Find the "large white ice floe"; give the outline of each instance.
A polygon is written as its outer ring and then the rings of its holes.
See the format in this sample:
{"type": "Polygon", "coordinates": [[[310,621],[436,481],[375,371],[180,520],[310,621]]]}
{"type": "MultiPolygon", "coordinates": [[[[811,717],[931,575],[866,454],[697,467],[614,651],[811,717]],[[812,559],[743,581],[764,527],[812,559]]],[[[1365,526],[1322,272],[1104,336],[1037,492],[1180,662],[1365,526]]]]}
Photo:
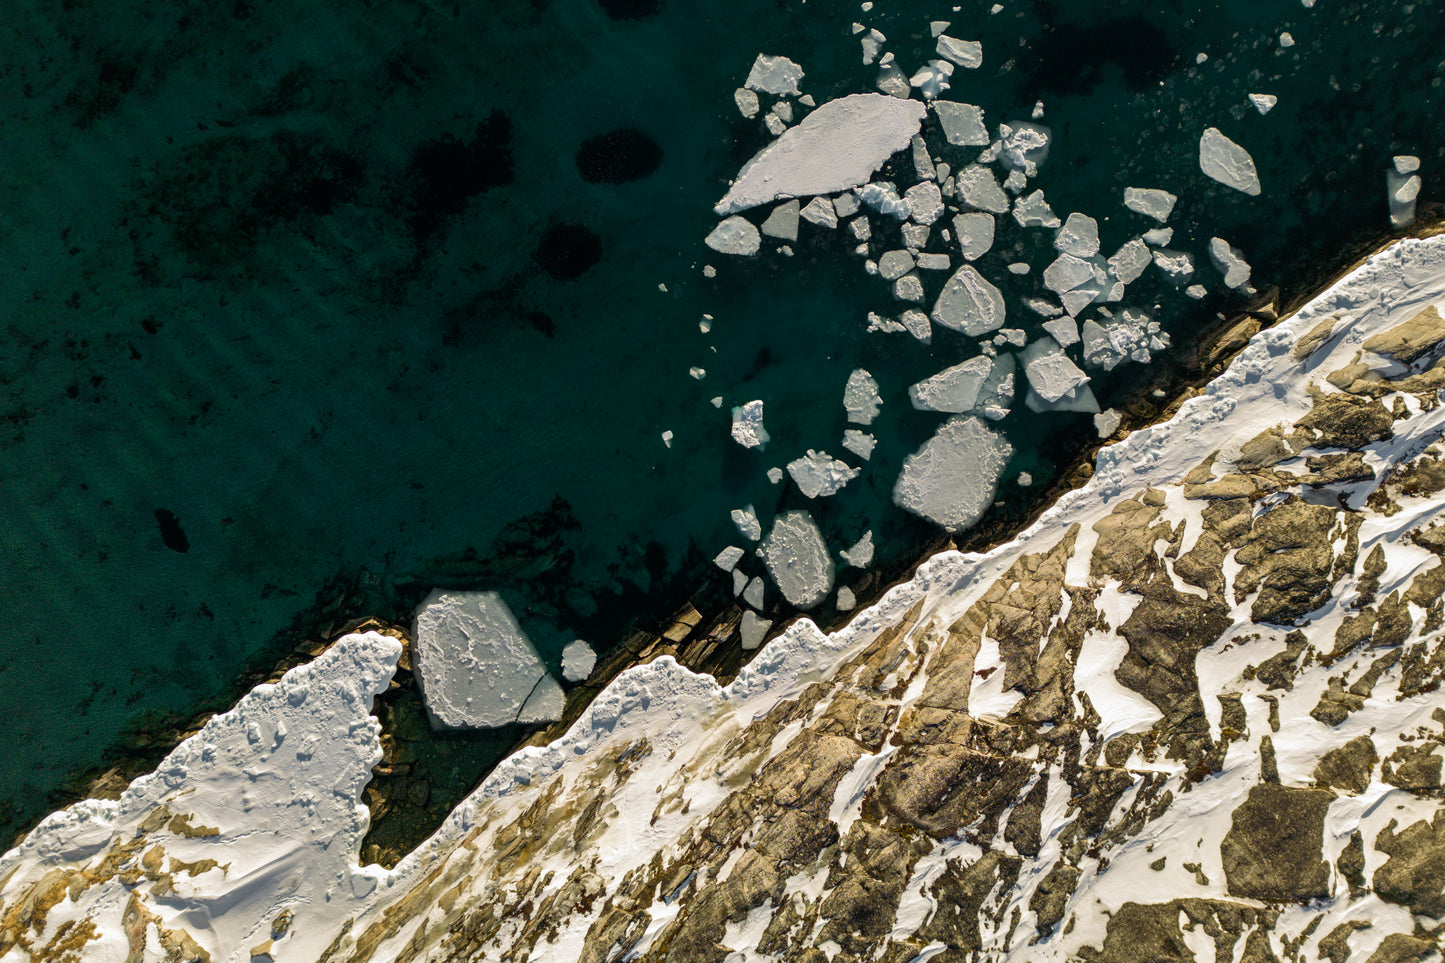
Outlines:
{"type": "Polygon", "coordinates": [[[751,256],[757,254],[761,245],[761,237],[757,228],[745,218],[736,215],[725,218],[704,238],[704,243],[710,248],[720,253],[742,256],[751,256]]]}
{"type": "Polygon", "coordinates": [[[549,721],[560,716],[562,692],[501,596],[494,592],[455,592],[433,591],[416,612],[413,657],[424,702],[434,725],[455,729],[492,728],[518,722],[549,721]]]}
{"type": "Polygon", "coordinates": [[[1012,453],[1012,446],[975,416],[956,416],[946,421],[923,447],[907,458],[893,492],[893,500],[899,507],[932,521],[951,532],[961,531],[975,523],[992,503],[999,479],[1012,453]]]}
{"type": "Polygon", "coordinates": [[[732,422],[731,433],[734,440],[745,448],[763,447],[771,439],[763,424],[764,408],[762,400],[754,400],[732,409],[732,422]]]}
{"type": "Polygon", "coordinates": [[[1124,191],[1124,206],[1130,210],[1153,218],[1162,224],[1168,220],[1177,202],[1177,196],[1161,189],[1150,189],[1126,187],[1124,191]]]}
{"type": "Polygon", "coordinates": [[[833,495],[859,474],[859,470],[825,453],[809,449],[805,455],[788,463],[786,467],[789,474],[804,496],[810,498],[825,497],[833,495]]]}
{"type": "Polygon", "coordinates": [[[580,639],[569,642],[563,649],[561,666],[563,678],[570,682],[581,682],[590,677],[597,661],[596,653],[588,643],[580,639]]]}
{"type": "Polygon", "coordinates": [[[1199,166],[1204,174],[1224,185],[1252,196],[1261,194],[1261,186],[1255,163],[1247,150],[1228,138],[1216,128],[1210,127],[1202,133],[1199,144],[1199,166]]]}
{"type": "Polygon", "coordinates": [[[823,601],[831,590],[833,583],[833,564],[826,545],[816,524],[807,512],[795,510],[779,514],[761,548],[762,557],[770,575],[786,600],[797,608],[808,609],[823,601]]]}
{"type": "Polygon", "coordinates": [[[921,102],[870,93],[850,95],[824,103],[745,164],[715,211],[720,215],[734,214],[775,200],[841,192],[865,184],[891,155],[908,147],[921,124],[926,109],[921,102]]]}
{"type": "Polygon", "coordinates": [[[868,425],[877,417],[882,401],[876,380],[865,369],[855,369],[850,375],[845,386],[843,402],[849,423],[868,425]]]}
{"type": "Polygon", "coordinates": [[[978,402],[981,390],[993,369],[994,360],[986,356],[978,356],[941,372],[910,387],[909,394],[912,405],[915,409],[951,413],[962,413],[972,410],[978,402]]]}
{"type": "Polygon", "coordinates": [[[958,269],[946,283],[930,315],[938,324],[971,336],[978,336],[1002,328],[1005,317],[1005,305],[1001,292],[969,264],[958,269]]]}
{"type": "Polygon", "coordinates": [[[803,67],[785,57],[758,54],[745,82],[745,88],[780,96],[797,96],[800,92],[799,84],[804,75],[803,67]]]}

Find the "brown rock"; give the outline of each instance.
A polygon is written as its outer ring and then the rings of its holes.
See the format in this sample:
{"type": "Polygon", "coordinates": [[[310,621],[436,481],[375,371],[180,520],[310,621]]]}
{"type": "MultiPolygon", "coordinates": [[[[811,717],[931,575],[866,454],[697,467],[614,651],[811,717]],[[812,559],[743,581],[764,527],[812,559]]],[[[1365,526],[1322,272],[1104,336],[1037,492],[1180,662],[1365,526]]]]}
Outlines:
{"type": "Polygon", "coordinates": [[[1229,895],[1272,901],[1306,901],[1329,896],[1329,865],[1321,857],[1324,820],[1332,794],[1326,791],[1261,784],[1252,788],[1246,801],[1234,810],[1231,827],[1220,846],[1229,895]]]}

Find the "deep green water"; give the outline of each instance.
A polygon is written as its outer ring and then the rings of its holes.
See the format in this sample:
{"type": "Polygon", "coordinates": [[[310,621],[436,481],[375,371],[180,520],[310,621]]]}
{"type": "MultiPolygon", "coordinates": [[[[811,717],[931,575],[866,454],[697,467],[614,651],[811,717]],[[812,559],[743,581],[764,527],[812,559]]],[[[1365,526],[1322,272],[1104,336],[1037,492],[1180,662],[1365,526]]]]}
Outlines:
{"type": "MultiPolygon", "coordinates": [[[[752,502],[763,517],[806,504],[837,549],[873,528],[883,569],[901,567],[937,532],[888,504],[898,467],[941,419],[908,409],[906,386],[976,351],[959,338],[865,335],[866,311],[897,308],[840,237],[805,231],[795,253],[727,263],[701,246],[729,177],[768,139],[758,123],[739,118],[731,99],[758,51],[788,55],[808,70],[803,89],[818,100],[873,88],[848,24],[877,26],[910,72],[932,48],[928,20],[952,19],[951,35],[984,41],[985,68],[958,74],[948,97],[984,106],[991,122],[1021,118],[1042,98],[1055,147],[1038,180],[1055,210],[1098,217],[1106,253],[1151,224],[1120,207],[1123,186],[1165,187],[1181,197],[1171,225],[1214,293],[1196,304],[1150,279],[1129,291],[1168,325],[1182,359],[1218,313],[1232,309],[1202,251],[1213,233],[1244,249],[1257,286],[1301,290],[1387,231],[1383,173],[1393,153],[1419,154],[1429,203],[1445,159],[1440,118],[1445,3],[1254,0],[1225,3],[1014,3],[880,5],[866,17],[855,3],[662,0],[657,12],[615,21],[596,0],[499,0],[473,4],[353,2],[111,4],[13,3],[0,54],[0,286],[7,334],[0,347],[0,651],[1,834],[34,820],[69,771],[99,763],[118,732],[156,711],[182,712],[214,699],[330,585],[357,585],[360,595],[337,619],[407,606],[434,583],[499,587],[550,658],[575,635],[606,648],[634,617],[655,617],[722,576],[706,560],[736,537],[727,512],[752,502]],[[762,474],[815,447],[841,455],[843,381],[860,363],[884,385],[878,449],[863,476],[823,505],[762,474]],[[662,148],[656,172],[620,186],[585,183],[573,157],[586,138],[629,126],[662,148]],[[1195,164],[1199,133],[1211,125],[1249,148],[1265,190],[1252,199],[1205,179],[1195,164]],[[558,224],[585,226],[601,242],[601,260],[574,279],[553,279],[533,256],[545,232],[558,224]],[[728,439],[729,406],[763,398],[773,442],[759,455],[728,439]],[[173,513],[188,546],[182,554],[163,539],[156,512],[173,513]],[[1245,101],[1250,91],[1278,94],[1279,106],[1262,118],[1245,101]]],[[[1029,496],[1010,479],[1028,469],[1040,488],[1094,430],[1087,416],[1014,414],[1003,426],[1018,453],[1001,490],[1001,513],[1023,513],[1029,496]]],[[[978,266],[1001,285],[1020,256],[1037,266],[1009,297],[1036,289],[1046,232],[1012,232],[978,266]]],[[[1166,358],[1151,373],[1129,365],[1094,386],[1105,405],[1145,378],[1175,376],[1166,358]]],[[[1011,323],[1038,326],[1011,303],[1011,323]]]]}

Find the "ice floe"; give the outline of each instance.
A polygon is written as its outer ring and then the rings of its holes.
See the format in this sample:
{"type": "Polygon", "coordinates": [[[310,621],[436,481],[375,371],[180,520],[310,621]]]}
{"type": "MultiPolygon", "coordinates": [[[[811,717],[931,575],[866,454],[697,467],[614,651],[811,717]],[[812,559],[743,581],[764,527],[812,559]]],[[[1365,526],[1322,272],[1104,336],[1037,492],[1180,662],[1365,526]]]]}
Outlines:
{"type": "Polygon", "coordinates": [[[761,245],[761,237],[756,227],[745,218],[736,215],[725,218],[707,236],[704,241],[707,246],[717,252],[730,255],[749,256],[757,254],[761,245]]]}
{"type": "Polygon", "coordinates": [[[745,554],[742,548],[735,546],[729,546],[720,551],[713,560],[715,564],[724,571],[732,571],[745,554]]]}
{"type": "Polygon", "coordinates": [[[744,611],[739,628],[741,645],[744,650],[752,650],[759,647],[772,625],[772,621],[760,617],[752,611],[744,611]]]}
{"type": "Polygon", "coordinates": [[[1393,162],[1386,174],[1388,202],[1391,224],[1395,229],[1408,226],[1415,221],[1417,200],[1422,181],[1417,172],[1420,165],[1419,158],[1411,155],[1401,155],[1393,158],[1393,162]]]}
{"type": "Polygon", "coordinates": [[[991,139],[984,120],[983,108],[968,104],[938,100],[933,102],[932,108],[939,121],[947,142],[955,146],[987,146],[991,139]]]}
{"type": "Polygon", "coordinates": [[[786,469],[803,495],[808,498],[827,497],[833,495],[859,474],[858,470],[824,452],[809,449],[805,455],[788,463],[786,469]]]}
{"type": "Polygon", "coordinates": [[[742,537],[749,541],[758,541],[762,536],[761,526],[753,506],[749,505],[742,509],[733,509],[730,514],[731,519],[742,537]]]}
{"type": "Polygon", "coordinates": [[[1252,269],[1240,251],[1221,238],[1214,237],[1210,239],[1208,250],[1211,261],[1224,277],[1225,286],[1237,290],[1244,288],[1248,283],[1252,269]]]}
{"type": "Polygon", "coordinates": [[[899,249],[886,252],[879,257],[877,264],[877,270],[879,275],[886,280],[893,281],[902,277],[914,269],[915,261],[911,253],[906,250],[899,249]]]}
{"type": "Polygon", "coordinates": [[[876,445],[876,440],[871,434],[855,429],[845,429],[842,442],[844,448],[850,451],[865,461],[871,459],[871,455],[876,445]]]}
{"type": "Polygon", "coordinates": [[[734,93],[734,101],[741,115],[748,120],[754,117],[760,112],[760,101],[755,91],[745,88],[738,88],[734,93]]]}
{"type": "Polygon", "coordinates": [[[931,313],[933,320],[943,326],[974,337],[997,330],[1004,324],[1005,306],[1001,292],[970,265],[964,265],[955,272],[946,283],[931,313]]]}
{"type": "Polygon", "coordinates": [[[1168,220],[1177,202],[1177,196],[1165,190],[1126,187],[1124,191],[1124,205],[1127,209],[1152,218],[1162,224],[1168,220]]]}
{"type": "Polygon", "coordinates": [[[982,388],[992,370],[994,363],[990,357],[980,356],[949,368],[909,388],[910,401],[915,409],[951,413],[962,413],[972,410],[977,402],[982,388]]]}
{"type": "Polygon", "coordinates": [[[1073,392],[1078,387],[1088,382],[1088,376],[1067,357],[1059,343],[1051,337],[1043,337],[1031,343],[1022,354],[1022,366],[1031,391],[1048,403],[1056,402],[1073,392]]]}
{"type": "Polygon", "coordinates": [[[1079,324],[1073,317],[1062,317],[1045,323],[1041,327],[1062,347],[1067,347],[1080,341],[1079,324]]]}
{"type": "Polygon", "coordinates": [[[966,261],[975,261],[991,248],[994,240],[996,226],[993,214],[982,212],[966,212],[956,216],[953,221],[954,229],[960,249],[966,261]]]}
{"type": "Polygon", "coordinates": [[[745,587],[741,595],[745,603],[755,610],[762,610],[765,603],[765,583],[761,577],[754,577],[745,587]]]}
{"type": "Polygon", "coordinates": [[[911,187],[905,192],[903,199],[908,208],[908,217],[919,225],[931,225],[944,213],[944,206],[939,186],[931,181],[925,181],[911,187]]]}
{"type": "Polygon", "coordinates": [[[1089,258],[1098,253],[1100,246],[1097,221],[1091,217],[1078,213],[1071,213],[1057,233],[1054,240],[1054,247],[1061,252],[1083,258],[1089,258]]]}
{"type": "Polygon", "coordinates": [[[983,59],[982,42],[960,40],[944,35],[939,35],[937,39],[936,50],[939,55],[967,69],[976,69],[982,65],[983,59]]]}
{"type": "Polygon", "coordinates": [[[837,214],[833,203],[824,197],[815,197],[799,211],[800,218],[825,229],[836,229],[839,223],[837,214]]]}
{"type": "Polygon", "coordinates": [[[587,642],[579,639],[568,643],[563,649],[561,666],[563,678],[571,683],[585,681],[593,672],[597,659],[596,653],[587,642]]]}
{"type": "Polygon", "coordinates": [[[1000,159],[1007,168],[1018,171],[1029,177],[1035,176],[1039,167],[1047,160],[1051,143],[1051,130],[1045,126],[1026,121],[1022,122],[1004,123],[999,125],[1000,159]]]}
{"type": "Polygon", "coordinates": [[[779,515],[760,549],[764,563],[772,579],[788,602],[799,609],[811,608],[826,598],[833,586],[833,565],[826,545],[816,524],[808,513],[800,510],[792,510],[779,515]]]}
{"type": "Polygon", "coordinates": [[[803,67],[785,57],[758,54],[745,82],[745,88],[780,96],[796,96],[800,93],[799,84],[804,75],[803,67]]]}
{"type": "Polygon", "coordinates": [[[1013,206],[1013,213],[1016,220],[1022,227],[1058,228],[1062,224],[1047,202],[1042,190],[1036,190],[1029,195],[1020,197],[1013,206]]]}
{"type": "Polygon", "coordinates": [[[1250,93],[1247,97],[1259,114],[1264,115],[1268,113],[1278,102],[1277,96],[1269,94],[1250,93]]]}
{"type": "Polygon", "coordinates": [[[856,568],[865,569],[872,564],[875,549],[872,530],[866,532],[856,543],[849,548],[840,552],[840,557],[849,565],[856,568]]]}
{"type": "Polygon", "coordinates": [[[958,198],[965,206],[995,214],[1004,214],[1010,210],[1011,202],[1000,186],[993,171],[986,167],[976,164],[966,167],[956,175],[955,181],[958,198]]]}
{"type": "Polygon", "coordinates": [[[954,416],[944,423],[927,443],[907,458],[893,492],[893,500],[899,507],[932,521],[951,532],[960,531],[974,524],[992,503],[999,479],[1012,453],[1012,446],[975,416],[954,416]]]}
{"type": "Polygon", "coordinates": [[[1255,163],[1247,150],[1227,137],[1216,128],[1210,127],[1202,133],[1199,144],[1199,165],[1204,174],[1220,183],[1249,195],[1256,196],[1261,193],[1261,186],[1255,163]]]}
{"type": "Polygon", "coordinates": [[[762,400],[753,400],[733,409],[731,434],[734,440],[746,448],[763,447],[771,438],[763,425],[764,409],[762,400]]]}
{"type": "Polygon", "coordinates": [[[865,369],[856,369],[851,373],[845,386],[843,403],[847,414],[847,420],[852,423],[866,425],[870,425],[878,415],[882,401],[876,380],[865,369]]]}
{"type": "Polygon", "coordinates": [[[798,239],[800,208],[799,202],[795,199],[778,204],[760,227],[761,234],[783,240],[794,241],[798,239]]]}
{"type": "Polygon", "coordinates": [[[1156,266],[1169,282],[1177,286],[1183,286],[1194,274],[1194,265],[1192,256],[1185,252],[1161,247],[1153,252],[1153,260],[1156,266]]]}
{"type": "Polygon", "coordinates": [[[1086,365],[1111,370],[1126,359],[1146,364],[1152,360],[1153,353],[1166,350],[1170,345],[1170,337],[1143,311],[1136,308],[1125,308],[1104,326],[1093,320],[1085,321],[1081,331],[1083,357],[1086,365]]]}
{"type": "Polygon", "coordinates": [[[1098,437],[1102,439],[1108,439],[1117,431],[1122,421],[1122,415],[1118,410],[1111,408],[1094,415],[1093,419],[1098,437]]]}
{"type": "Polygon", "coordinates": [[[954,65],[947,60],[935,59],[919,70],[909,79],[910,86],[918,88],[921,96],[926,100],[933,100],[949,87],[954,65]]]}
{"type": "Polygon", "coordinates": [[[1118,281],[1128,284],[1138,279],[1152,262],[1152,254],[1143,239],[1135,238],[1125,243],[1107,262],[1109,274],[1118,281]]]}
{"type": "Polygon", "coordinates": [[[1141,235],[1141,239],[1147,244],[1153,247],[1163,247],[1168,245],[1173,239],[1174,229],[1167,227],[1160,227],[1148,231],[1141,235]]]}

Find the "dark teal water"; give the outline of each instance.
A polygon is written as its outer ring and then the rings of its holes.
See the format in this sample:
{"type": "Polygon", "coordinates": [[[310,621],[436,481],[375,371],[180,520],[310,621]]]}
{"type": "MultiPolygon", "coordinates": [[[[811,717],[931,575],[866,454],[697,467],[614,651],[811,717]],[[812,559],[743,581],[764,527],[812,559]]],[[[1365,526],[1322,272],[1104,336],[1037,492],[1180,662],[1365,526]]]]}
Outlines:
{"type": "MultiPolygon", "coordinates": [[[[3,40],[0,179],[0,611],[3,616],[0,832],[32,821],[69,771],[98,763],[117,732],[153,711],[184,711],[215,697],[331,583],[358,584],[369,603],[403,607],[434,583],[499,587],[549,656],[579,634],[605,649],[634,617],[658,616],[698,587],[727,595],[708,559],[736,537],[727,512],[752,502],[764,517],[806,504],[836,549],[873,528],[883,568],[902,566],[935,531],[888,504],[897,468],[940,419],[907,409],[906,386],[974,351],[959,338],[865,335],[865,313],[895,307],[839,237],[805,234],[795,253],[728,264],[702,247],[715,199],[767,137],[731,101],[757,52],[784,53],[807,68],[804,89],[819,101],[873,87],[848,24],[863,17],[909,70],[932,48],[928,20],[952,19],[952,34],[985,42],[985,68],[962,76],[948,96],[984,106],[991,122],[1022,117],[1042,98],[1056,143],[1039,180],[1055,210],[1099,217],[1105,252],[1149,225],[1118,206],[1123,186],[1162,186],[1180,195],[1174,245],[1196,253],[1217,233],[1247,253],[1257,285],[1299,289],[1387,230],[1382,175],[1392,153],[1420,154],[1428,203],[1445,159],[1439,110],[1445,3],[1254,0],[1228,3],[1009,3],[995,16],[985,4],[882,4],[865,18],[855,3],[668,1],[634,19],[614,20],[596,0],[507,0],[470,4],[414,2],[98,4],[12,3],[3,40]],[[762,475],[813,447],[841,454],[843,381],[861,363],[884,384],[878,450],[864,475],[824,505],[762,475]],[[662,149],[656,171],[629,184],[587,184],[573,157],[587,137],[636,127],[662,149]],[[1198,133],[1210,125],[1245,145],[1259,163],[1265,194],[1252,199],[1205,180],[1196,167],[1198,133]],[[533,254],[556,225],[579,225],[597,237],[601,257],[574,278],[553,278],[533,254]],[[728,406],[764,398],[773,441],[761,456],[728,440],[728,406]],[[1257,90],[1281,97],[1264,118],[1244,98],[1257,90]]],[[[1001,489],[1002,511],[1022,512],[1027,496],[1009,478],[1028,469],[1040,486],[1094,431],[1087,417],[1014,414],[1003,426],[1018,452],[1001,489]]],[[[1217,293],[1196,304],[1150,280],[1130,290],[1168,324],[1180,354],[1234,301],[1217,293]]],[[[1049,239],[1015,231],[979,267],[1001,284],[1008,261],[1037,258],[1049,239]]],[[[1128,365],[1095,385],[1105,405],[1147,374],[1128,365]]]]}

